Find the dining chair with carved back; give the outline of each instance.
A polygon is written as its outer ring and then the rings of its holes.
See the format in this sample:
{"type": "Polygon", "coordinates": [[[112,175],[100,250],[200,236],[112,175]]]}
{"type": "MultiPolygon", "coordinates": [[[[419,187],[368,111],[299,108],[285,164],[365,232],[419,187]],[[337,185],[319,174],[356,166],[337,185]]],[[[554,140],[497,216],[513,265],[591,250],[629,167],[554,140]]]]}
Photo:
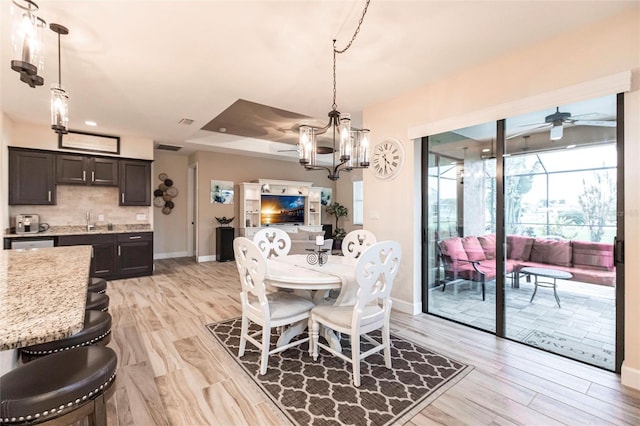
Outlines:
{"type": "Polygon", "coordinates": [[[281,229],[268,227],[261,229],[254,234],[253,241],[258,247],[265,258],[270,258],[276,256],[286,256],[291,249],[292,244],[291,239],[287,233],[281,229]]]}
{"type": "Polygon", "coordinates": [[[342,245],[342,250],[343,256],[358,258],[365,249],[376,243],[377,240],[375,236],[371,231],[363,230],[355,230],[348,233],[343,240],[342,245]]]}
{"type": "Polygon", "coordinates": [[[271,349],[271,329],[290,325],[308,319],[310,311],[314,304],[311,300],[288,292],[280,291],[271,293],[267,291],[265,284],[266,260],[262,251],[253,241],[244,237],[238,237],[234,239],[234,252],[241,284],[242,323],[238,357],[243,357],[247,341],[261,350],[260,374],[266,374],[269,355],[283,351],[289,348],[310,341],[308,336],[271,349]],[[249,327],[251,322],[261,326],[261,330],[250,332],[249,327]]]}
{"type": "Polygon", "coordinates": [[[322,348],[352,364],[354,386],[361,386],[360,365],[361,360],[376,352],[384,351],[385,367],[391,368],[391,356],[389,327],[391,307],[391,291],[401,260],[401,248],[399,243],[394,241],[382,241],[367,248],[358,258],[355,275],[358,287],[355,305],[346,306],[326,305],[317,305],[312,309],[308,327],[311,335],[310,353],[314,360],[318,360],[318,347],[322,348]],[[319,341],[320,325],[351,337],[351,357],[319,341]],[[361,338],[374,346],[361,353],[361,338]],[[381,330],[381,342],[368,335],[375,330],[381,330]]]}

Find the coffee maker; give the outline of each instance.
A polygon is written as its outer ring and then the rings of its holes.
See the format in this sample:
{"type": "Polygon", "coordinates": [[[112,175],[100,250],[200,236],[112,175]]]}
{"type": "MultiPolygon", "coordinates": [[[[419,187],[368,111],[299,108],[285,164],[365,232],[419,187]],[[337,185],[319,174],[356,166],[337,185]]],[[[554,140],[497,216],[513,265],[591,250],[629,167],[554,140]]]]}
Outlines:
{"type": "Polygon", "coordinates": [[[40,224],[39,215],[35,214],[17,214],[16,217],[16,227],[15,225],[16,233],[19,234],[38,233],[40,224]]]}

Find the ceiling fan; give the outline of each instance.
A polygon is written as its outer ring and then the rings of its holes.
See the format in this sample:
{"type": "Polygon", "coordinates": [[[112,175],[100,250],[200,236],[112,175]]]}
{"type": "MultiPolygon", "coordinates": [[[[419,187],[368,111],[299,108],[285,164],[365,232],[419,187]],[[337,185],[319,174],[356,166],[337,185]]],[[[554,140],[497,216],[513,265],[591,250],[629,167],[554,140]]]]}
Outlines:
{"type": "Polygon", "coordinates": [[[546,116],[544,123],[536,123],[523,125],[519,127],[526,127],[535,126],[526,130],[507,137],[509,139],[520,136],[527,133],[533,132],[534,130],[550,128],[550,138],[552,141],[559,140],[563,137],[563,130],[565,125],[581,125],[605,127],[616,127],[616,120],[595,120],[590,118],[602,117],[603,114],[594,113],[572,116],[571,112],[563,112],[559,111],[559,107],[556,107],[556,112],[546,116]]]}
{"type": "MultiPolygon", "coordinates": [[[[317,154],[332,154],[334,151],[333,147],[325,146],[317,146],[316,151],[317,154]]],[[[282,150],[278,150],[278,152],[298,152],[299,150],[298,146],[297,144],[295,149],[282,150]]]]}

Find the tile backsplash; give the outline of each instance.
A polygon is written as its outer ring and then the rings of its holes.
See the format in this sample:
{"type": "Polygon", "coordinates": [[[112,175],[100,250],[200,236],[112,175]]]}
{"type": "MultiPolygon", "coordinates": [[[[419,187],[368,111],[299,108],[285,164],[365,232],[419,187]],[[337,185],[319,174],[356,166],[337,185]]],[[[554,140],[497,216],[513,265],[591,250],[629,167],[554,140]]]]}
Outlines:
{"type": "Polygon", "coordinates": [[[91,217],[90,224],[103,225],[110,223],[115,225],[134,224],[147,224],[151,223],[152,208],[145,206],[134,207],[118,205],[119,189],[115,187],[81,186],[70,185],[57,185],[57,204],[53,206],[33,206],[27,205],[9,206],[10,226],[15,226],[15,214],[39,214],[41,223],[47,223],[51,226],[70,226],[86,224],[86,213],[90,212],[91,217]],[[104,220],[99,220],[101,214],[104,220]]]}

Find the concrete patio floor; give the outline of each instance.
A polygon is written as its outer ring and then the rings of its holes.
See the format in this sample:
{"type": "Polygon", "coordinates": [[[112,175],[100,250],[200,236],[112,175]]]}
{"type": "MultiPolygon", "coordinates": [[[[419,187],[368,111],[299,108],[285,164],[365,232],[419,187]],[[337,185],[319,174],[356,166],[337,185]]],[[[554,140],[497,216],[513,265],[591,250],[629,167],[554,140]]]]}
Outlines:
{"type": "MultiPolygon", "coordinates": [[[[557,280],[557,289],[561,307],[557,306],[552,289],[539,287],[533,302],[529,302],[535,286],[521,277],[519,288],[511,288],[511,281],[507,279],[506,298],[506,310],[507,338],[518,341],[613,371],[615,367],[615,287],[610,287],[573,281],[557,280]]],[[[482,329],[495,332],[495,281],[491,281],[486,284],[486,299],[483,303],[479,284],[460,279],[447,283],[444,293],[441,286],[431,289],[429,293],[429,312],[447,318],[482,329]]]]}

